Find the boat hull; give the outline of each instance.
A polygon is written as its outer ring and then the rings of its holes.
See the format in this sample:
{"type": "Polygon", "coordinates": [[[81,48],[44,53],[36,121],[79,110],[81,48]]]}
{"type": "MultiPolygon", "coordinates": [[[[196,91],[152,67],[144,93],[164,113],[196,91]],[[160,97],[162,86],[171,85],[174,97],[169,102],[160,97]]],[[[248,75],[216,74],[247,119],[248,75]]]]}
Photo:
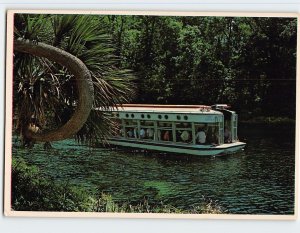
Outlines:
{"type": "Polygon", "coordinates": [[[245,147],[246,143],[240,142],[229,143],[220,145],[201,145],[183,144],[168,142],[156,142],[143,140],[143,141],[139,140],[139,141],[128,139],[111,138],[107,141],[112,145],[134,148],[157,151],[185,154],[195,155],[202,156],[214,156],[234,153],[241,150],[245,147]]]}

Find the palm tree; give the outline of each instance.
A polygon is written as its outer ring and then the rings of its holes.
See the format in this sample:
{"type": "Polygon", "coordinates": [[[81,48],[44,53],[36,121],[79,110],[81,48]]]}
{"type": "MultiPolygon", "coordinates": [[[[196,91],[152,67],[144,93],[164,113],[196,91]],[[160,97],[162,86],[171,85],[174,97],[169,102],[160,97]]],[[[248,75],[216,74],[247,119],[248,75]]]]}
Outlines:
{"type": "Polygon", "coordinates": [[[128,70],[119,69],[117,66],[119,58],[114,55],[114,48],[109,37],[101,27],[99,16],[77,15],[42,15],[16,14],[14,27],[14,99],[13,103],[14,114],[17,119],[17,127],[25,145],[35,141],[42,141],[47,142],[61,140],[76,135],[78,139],[83,140],[91,139],[104,141],[109,134],[113,122],[107,114],[97,111],[91,111],[93,106],[101,107],[107,110],[130,100],[134,93],[134,87],[132,83],[133,77],[132,73],[128,70]]]}

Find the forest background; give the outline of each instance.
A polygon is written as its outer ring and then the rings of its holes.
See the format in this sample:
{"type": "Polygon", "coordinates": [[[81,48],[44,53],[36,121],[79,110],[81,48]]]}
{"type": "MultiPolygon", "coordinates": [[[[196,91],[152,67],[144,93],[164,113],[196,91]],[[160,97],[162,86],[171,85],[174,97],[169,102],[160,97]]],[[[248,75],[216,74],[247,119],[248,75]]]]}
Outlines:
{"type": "Polygon", "coordinates": [[[100,16],[98,19],[107,33],[111,34],[116,47],[116,55],[121,57],[119,67],[132,69],[136,73],[137,94],[133,102],[140,103],[185,104],[203,104],[228,103],[238,112],[243,120],[247,120],[259,117],[284,117],[295,119],[296,103],[296,36],[297,19],[288,18],[252,17],[181,17],[147,16],[100,16]]]}

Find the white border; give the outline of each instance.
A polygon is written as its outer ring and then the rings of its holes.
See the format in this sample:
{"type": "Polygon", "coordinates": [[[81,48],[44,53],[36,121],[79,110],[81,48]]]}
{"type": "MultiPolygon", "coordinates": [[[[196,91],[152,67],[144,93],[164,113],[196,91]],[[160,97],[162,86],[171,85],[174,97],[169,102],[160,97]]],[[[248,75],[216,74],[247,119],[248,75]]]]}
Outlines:
{"type": "MultiPolygon", "coordinates": [[[[142,214],[120,213],[87,213],[83,212],[79,213],[61,212],[39,212],[11,211],[10,209],[11,165],[11,138],[12,126],[11,121],[7,121],[6,125],[5,144],[6,142],[5,185],[5,210],[4,212],[6,216],[46,217],[91,217],[114,218],[160,218],[183,219],[245,219],[249,220],[253,219],[264,220],[294,220],[297,218],[298,210],[298,175],[299,153],[299,144],[296,142],[296,157],[295,176],[296,180],[295,184],[296,188],[295,203],[295,215],[236,215],[230,214],[224,215],[202,214],[142,214]]],[[[298,36],[299,34],[299,15],[295,13],[259,13],[237,12],[230,13],[226,12],[196,12],[150,11],[90,11],[76,10],[76,14],[95,14],[138,15],[183,16],[220,16],[243,17],[292,17],[298,19],[298,36]]],[[[12,83],[12,75],[13,33],[13,13],[29,13],[74,14],[74,11],[66,10],[12,10],[8,12],[7,41],[7,55],[6,60],[7,64],[6,77],[6,109],[11,109],[12,83]]],[[[299,139],[299,115],[297,111],[296,139],[299,139]]],[[[6,111],[6,119],[12,119],[12,111],[6,111]]],[[[297,80],[299,77],[299,65],[298,53],[297,56],[297,80]]],[[[299,37],[297,37],[297,51],[299,51],[299,37]]],[[[300,95],[297,92],[297,110],[300,95]]],[[[299,82],[297,82],[297,90],[299,90],[299,82]]]]}

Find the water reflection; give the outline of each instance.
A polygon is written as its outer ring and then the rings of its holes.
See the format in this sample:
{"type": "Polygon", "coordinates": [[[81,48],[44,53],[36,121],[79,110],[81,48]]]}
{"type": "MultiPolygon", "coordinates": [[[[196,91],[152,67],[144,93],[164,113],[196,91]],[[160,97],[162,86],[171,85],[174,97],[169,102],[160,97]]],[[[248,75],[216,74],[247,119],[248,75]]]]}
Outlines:
{"type": "Polygon", "coordinates": [[[116,201],[140,201],[145,197],[149,198],[150,202],[162,201],[177,207],[187,209],[191,206],[201,204],[203,196],[217,201],[231,213],[242,214],[293,214],[294,196],[294,177],[295,149],[293,129],[286,131],[284,136],[278,129],[249,128],[245,127],[240,130],[241,138],[246,138],[248,146],[245,151],[232,155],[221,157],[207,157],[201,158],[194,156],[180,156],[176,155],[132,153],[123,151],[114,151],[98,148],[89,149],[85,146],[81,146],[70,140],[53,144],[55,149],[45,152],[40,144],[31,150],[22,150],[17,147],[13,148],[13,156],[21,156],[31,164],[37,165],[42,171],[53,179],[85,187],[90,192],[95,194],[103,192],[112,194],[116,201]]]}

